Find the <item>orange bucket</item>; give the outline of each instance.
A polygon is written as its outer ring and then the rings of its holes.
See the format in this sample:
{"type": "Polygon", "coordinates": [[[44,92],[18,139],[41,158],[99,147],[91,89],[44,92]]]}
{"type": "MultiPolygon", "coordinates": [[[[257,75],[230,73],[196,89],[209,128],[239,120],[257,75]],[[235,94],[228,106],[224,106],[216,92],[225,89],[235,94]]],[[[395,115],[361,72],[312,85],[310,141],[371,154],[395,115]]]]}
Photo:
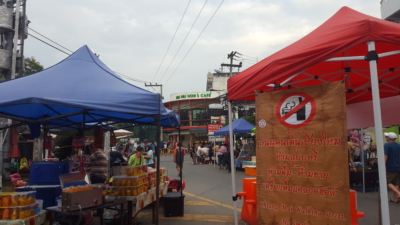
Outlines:
{"type": "Polygon", "coordinates": [[[256,176],[256,166],[249,166],[245,167],[245,174],[249,176],[256,176]]]}

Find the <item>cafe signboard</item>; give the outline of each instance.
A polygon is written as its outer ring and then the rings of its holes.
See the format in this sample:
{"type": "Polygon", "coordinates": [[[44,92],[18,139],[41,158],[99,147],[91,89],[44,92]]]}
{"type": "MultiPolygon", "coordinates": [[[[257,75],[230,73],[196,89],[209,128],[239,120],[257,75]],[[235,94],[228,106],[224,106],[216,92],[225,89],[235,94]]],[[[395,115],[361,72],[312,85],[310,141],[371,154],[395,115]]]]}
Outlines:
{"type": "Polygon", "coordinates": [[[258,224],[301,225],[340,225],[350,224],[351,220],[350,216],[347,139],[345,88],[343,83],[339,81],[320,85],[258,94],[256,98],[257,144],[257,194],[258,224]]]}
{"type": "Polygon", "coordinates": [[[181,100],[198,99],[216,98],[218,97],[225,93],[224,91],[209,91],[205,92],[188,92],[171,94],[170,99],[173,100],[181,100]]]}

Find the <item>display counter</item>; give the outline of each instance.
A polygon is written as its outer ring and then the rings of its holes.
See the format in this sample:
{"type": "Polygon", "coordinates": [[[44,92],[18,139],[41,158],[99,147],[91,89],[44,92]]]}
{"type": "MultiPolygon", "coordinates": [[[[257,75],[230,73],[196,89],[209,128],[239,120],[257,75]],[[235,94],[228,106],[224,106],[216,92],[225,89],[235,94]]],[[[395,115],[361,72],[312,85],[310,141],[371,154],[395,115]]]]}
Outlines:
{"type": "Polygon", "coordinates": [[[39,213],[32,216],[28,217],[24,219],[10,220],[0,220],[0,225],[40,225],[44,223],[46,218],[46,212],[47,211],[43,210],[39,212],[39,213]]]}

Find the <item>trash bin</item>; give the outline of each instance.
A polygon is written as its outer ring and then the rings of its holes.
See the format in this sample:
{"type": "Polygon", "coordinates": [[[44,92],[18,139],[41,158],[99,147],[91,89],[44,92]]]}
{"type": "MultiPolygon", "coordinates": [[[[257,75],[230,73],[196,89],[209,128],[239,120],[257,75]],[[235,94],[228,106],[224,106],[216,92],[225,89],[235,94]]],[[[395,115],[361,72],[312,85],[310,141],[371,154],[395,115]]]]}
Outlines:
{"type": "Polygon", "coordinates": [[[163,196],[164,200],[164,216],[167,217],[173,217],[184,216],[184,195],[181,195],[181,192],[169,192],[163,196]]]}

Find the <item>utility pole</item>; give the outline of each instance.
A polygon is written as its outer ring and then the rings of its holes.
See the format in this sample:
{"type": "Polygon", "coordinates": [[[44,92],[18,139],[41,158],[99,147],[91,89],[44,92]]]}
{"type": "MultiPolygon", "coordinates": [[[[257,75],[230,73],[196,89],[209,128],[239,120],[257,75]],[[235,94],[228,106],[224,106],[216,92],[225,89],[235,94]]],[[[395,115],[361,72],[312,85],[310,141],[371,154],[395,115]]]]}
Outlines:
{"type": "MultiPolygon", "coordinates": [[[[0,68],[5,80],[10,80],[16,78],[17,74],[21,75],[24,69],[23,44],[24,39],[27,38],[28,33],[26,29],[28,21],[26,15],[26,0],[1,0],[0,3],[0,68]]],[[[10,134],[9,129],[4,129],[0,131],[0,168],[1,172],[0,179],[0,189],[1,191],[2,178],[9,179],[11,163],[11,159],[9,158],[10,144],[10,134]]],[[[9,126],[11,124],[11,120],[6,118],[0,118],[0,126],[1,128],[9,126]]]]}
{"type": "Polygon", "coordinates": [[[238,64],[233,64],[234,56],[235,58],[236,54],[241,54],[235,51],[232,51],[228,56],[227,58],[230,59],[230,64],[226,64],[222,63],[221,66],[222,67],[224,67],[225,66],[230,68],[230,77],[232,77],[232,68],[234,67],[241,68],[242,66],[242,62],[241,62],[238,64]]]}
{"type": "Polygon", "coordinates": [[[145,83],[145,87],[160,87],[160,90],[161,98],[164,99],[162,92],[162,84],[160,84],[154,83],[156,84],[148,83],[150,84],[145,83]]]}
{"type": "MultiPolygon", "coordinates": [[[[230,59],[230,64],[226,64],[222,63],[221,66],[222,67],[224,67],[225,66],[230,68],[230,73],[229,77],[232,77],[232,71],[233,67],[241,68],[242,66],[242,62],[241,62],[238,64],[233,64],[234,56],[235,58],[236,54],[241,54],[235,51],[232,51],[228,56],[227,58],[230,59]]],[[[233,121],[229,121],[230,123],[233,121]]],[[[234,117],[236,117],[235,115],[234,117]]]]}

